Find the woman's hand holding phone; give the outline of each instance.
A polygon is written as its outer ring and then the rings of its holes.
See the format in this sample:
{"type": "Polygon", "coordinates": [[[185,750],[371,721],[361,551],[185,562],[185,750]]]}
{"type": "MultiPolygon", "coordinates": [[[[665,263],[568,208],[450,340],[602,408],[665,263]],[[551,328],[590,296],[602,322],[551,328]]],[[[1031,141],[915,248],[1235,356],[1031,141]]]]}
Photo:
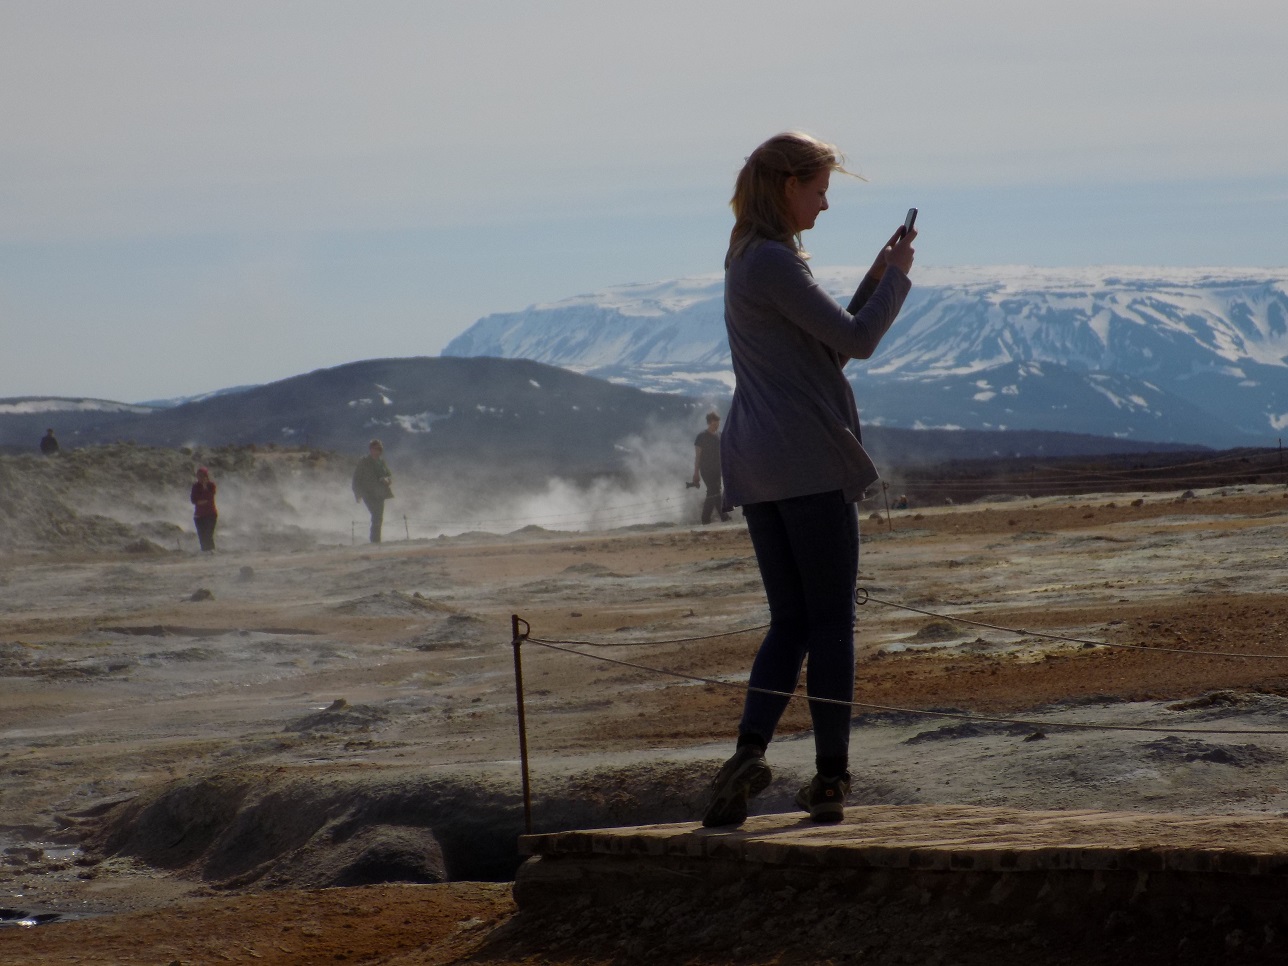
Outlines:
{"type": "Polygon", "coordinates": [[[913,263],[915,252],[911,244],[917,236],[915,225],[917,208],[910,208],[904,223],[900,226],[885,244],[877,256],[868,274],[873,280],[880,280],[887,265],[894,265],[906,274],[910,272],[913,263]]]}
{"type": "Polygon", "coordinates": [[[916,228],[910,228],[906,230],[901,226],[881,253],[886,265],[891,265],[897,268],[906,275],[910,273],[914,261],[915,249],[911,246],[918,234],[916,228]]]}

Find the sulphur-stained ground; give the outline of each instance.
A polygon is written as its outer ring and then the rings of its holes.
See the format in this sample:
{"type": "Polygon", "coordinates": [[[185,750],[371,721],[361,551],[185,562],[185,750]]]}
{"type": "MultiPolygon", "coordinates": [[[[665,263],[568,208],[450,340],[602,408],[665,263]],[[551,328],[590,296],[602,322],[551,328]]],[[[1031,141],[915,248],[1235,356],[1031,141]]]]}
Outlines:
{"type": "MultiPolygon", "coordinates": [[[[745,528],[737,521],[708,527],[676,522],[590,532],[528,529],[366,545],[261,533],[201,557],[157,524],[149,547],[99,521],[95,541],[5,551],[0,574],[0,963],[592,963],[649,959],[585,907],[535,927],[516,912],[509,885],[523,822],[511,615],[531,638],[520,644],[536,830],[697,819],[707,780],[731,748],[745,676],[767,614],[745,528]]],[[[1288,812],[1288,645],[1282,584],[1288,496],[1280,486],[1006,499],[864,516],[853,764],[855,802],[1223,814],[1288,812]]],[[[752,811],[788,811],[797,783],[813,772],[807,710],[794,702],[769,756],[777,778],[752,811]]],[[[707,947],[695,940],[688,962],[847,961],[835,941],[815,957],[786,943],[707,947]]],[[[866,962],[904,961],[864,944],[866,962]]]]}

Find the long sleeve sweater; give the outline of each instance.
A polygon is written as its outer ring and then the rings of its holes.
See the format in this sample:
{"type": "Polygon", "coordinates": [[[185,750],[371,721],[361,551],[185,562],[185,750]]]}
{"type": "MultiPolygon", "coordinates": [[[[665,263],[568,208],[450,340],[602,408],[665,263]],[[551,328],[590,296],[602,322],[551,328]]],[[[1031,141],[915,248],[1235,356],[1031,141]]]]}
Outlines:
{"type": "Polygon", "coordinates": [[[194,507],[194,518],[218,517],[215,501],[217,486],[213,481],[201,482],[193,482],[190,493],[190,499],[194,507]]]}
{"type": "Polygon", "coordinates": [[[846,309],[819,287],[803,257],[785,244],[765,240],[755,243],[726,270],[725,317],[736,382],[734,396],[722,437],[722,462],[726,508],[841,489],[848,501],[858,500],[879,475],[861,443],[858,409],[843,369],[849,358],[869,358],[893,323],[912,285],[906,274],[889,266],[878,283],[866,276],[846,309]]]}

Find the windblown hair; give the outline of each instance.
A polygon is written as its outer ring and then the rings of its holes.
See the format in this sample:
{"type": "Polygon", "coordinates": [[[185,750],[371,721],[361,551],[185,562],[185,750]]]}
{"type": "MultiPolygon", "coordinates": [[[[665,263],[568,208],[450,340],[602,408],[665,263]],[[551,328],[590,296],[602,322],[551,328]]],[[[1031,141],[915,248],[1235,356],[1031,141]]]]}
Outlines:
{"type": "Polygon", "coordinates": [[[730,202],[735,218],[725,262],[726,268],[736,258],[742,255],[752,241],[758,238],[780,241],[803,253],[800,234],[791,230],[786,191],[787,180],[793,176],[802,181],[809,181],[824,171],[838,171],[849,174],[843,166],[843,157],[835,146],[799,132],[784,132],[764,142],[748,156],[737,177],[733,196],[730,202]]]}

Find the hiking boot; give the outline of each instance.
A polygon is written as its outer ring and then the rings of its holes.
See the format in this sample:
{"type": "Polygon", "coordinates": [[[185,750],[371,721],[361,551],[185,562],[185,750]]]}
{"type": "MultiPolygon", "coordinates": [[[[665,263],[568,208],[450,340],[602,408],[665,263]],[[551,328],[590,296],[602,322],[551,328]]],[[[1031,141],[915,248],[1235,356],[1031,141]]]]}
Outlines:
{"type": "Polygon", "coordinates": [[[763,750],[755,746],[745,744],[723,765],[712,783],[710,800],[703,817],[702,824],[707,827],[741,824],[746,819],[748,799],[766,789],[772,780],[772,774],[765,760],[763,750]]]}
{"type": "Polygon", "coordinates": [[[802,787],[794,800],[798,806],[809,813],[811,820],[819,822],[839,822],[843,818],[845,801],[850,791],[850,775],[846,773],[838,776],[827,778],[817,774],[810,783],[802,787]]]}

